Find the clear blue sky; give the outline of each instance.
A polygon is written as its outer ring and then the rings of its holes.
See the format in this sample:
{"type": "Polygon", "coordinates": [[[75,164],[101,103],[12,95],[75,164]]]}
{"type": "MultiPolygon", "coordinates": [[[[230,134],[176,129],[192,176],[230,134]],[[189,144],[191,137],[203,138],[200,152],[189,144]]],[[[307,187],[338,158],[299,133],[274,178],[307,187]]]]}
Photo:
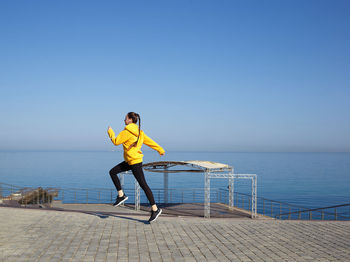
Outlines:
{"type": "Polygon", "coordinates": [[[124,115],[131,110],[140,113],[144,131],[167,150],[254,151],[350,151],[350,1],[328,0],[258,1],[179,1],[25,1],[1,0],[0,8],[0,150],[108,150],[115,149],[106,136],[107,125],[111,125],[116,132],[122,131],[124,115]]]}

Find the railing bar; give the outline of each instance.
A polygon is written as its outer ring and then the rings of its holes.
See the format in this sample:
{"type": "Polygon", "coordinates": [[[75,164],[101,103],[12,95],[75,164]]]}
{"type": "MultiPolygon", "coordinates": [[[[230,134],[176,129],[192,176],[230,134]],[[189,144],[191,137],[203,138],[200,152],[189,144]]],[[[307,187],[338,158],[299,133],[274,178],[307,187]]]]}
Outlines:
{"type": "Polygon", "coordinates": [[[271,218],[273,215],[273,203],[271,201],[271,218]]]}
{"type": "Polygon", "coordinates": [[[291,217],[291,208],[289,206],[289,210],[288,219],[292,218],[291,217]]]}
{"type": "Polygon", "coordinates": [[[263,215],[265,215],[265,198],[263,201],[263,215]]]}
{"type": "Polygon", "coordinates": [[[337,220],[337,208],[335,206],[335,220],[337,220]]]}
{"type": "MultiPolygon", "coordinates": [[[[333,207],[329,207],[321,208],[314,209],[302,210],[291,212],[291,214],[297,213],[302,212],[300,213],[308,212],[313,211],[311,212],[317,211],[319,212],[325,209],[336,208],[334,209],[338,208],[334,206],[333,207]]],[[[337,212],[334,212],[332,213],[323,211],[326,214],[335,216],[333,215],[337,212]]],[[[346,216],[342,216],[337,213],[337,217],[339,217],[339,216],[344,218],[348,218],[346,216]]],[[[289,213],[284,213],[281,215],[286,215],[289,213]]]]}
{"type": "Polygon", "coordinates": [[[279,211],[281,214],[284,209],[284,206],[280,206],[280,211],[279,211]]]}

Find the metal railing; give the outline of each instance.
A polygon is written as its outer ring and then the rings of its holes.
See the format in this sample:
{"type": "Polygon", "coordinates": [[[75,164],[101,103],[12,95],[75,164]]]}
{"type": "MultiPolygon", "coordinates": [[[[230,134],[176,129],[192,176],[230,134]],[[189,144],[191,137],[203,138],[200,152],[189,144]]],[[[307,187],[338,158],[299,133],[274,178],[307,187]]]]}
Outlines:
{"type": "MultiPolygon", "coordinates": [[[[295,205],[280,201],[273,200],[257,196],[257,212],[258,214],[270,217],[274,217],[279,214],[296,210],[306,210],[307,208],[301,206],[295,205]]],[[[235,207],[249,211],[251,210],[251,205],[252,201],[251,198],[251,194],[239,192],[234,192],[234,205],[235,207]]],[[[225,188],[220,188],[220,194],[219,201],[223,203],[228,204],[228,198],[229,190],[225,188]]]]}
{"type": "Polygon", "coordinates": [[[343,205],[338,205],[325,207],[321,208],[316,208],[299,211],[296,211],[287,213],[283,213],[275,216],[275,218],[279,219],[283,219],[283,217],[288,217],[288,219],[297,219],[320,220],[350,220],[350,204],[341,204],[343,205]]]}
{"type": "MultiPolygon", "coordinates": [[[[79,188],[60,188],[58,194],[55,200],[59,200],[65,203],[83,203],[87,204],[98,203],[113,203],[117,196],[117,192],[115,189],[97,188],[87,188],[83,189],[79,188]]],[[[162,188],[152,188],[154,198],[157,203],[167,204],[176,203],[192,203],[203,202],[204,196],[204,188],[170,188],[165,190],[162,188]]],[[[123,190],[128,197],[127,202],[131,203],[135,203],[135,198],[134,189],[126,188],[123,190]]],[[[143,191],[141,191],[141,203],[147,203],[148,201],[143,191]]],[[[216,200],[213,196],[212,199],[216,200]]]]}
{"type": "MultiPolygon", "coordinates": [[[[57,200],[60,200],[64,203],[84,203],[88,204],[95,203],[113,203],[117,195],[116,189],[93,189],[65,188],[59,190],[57,200]]],[[[170,188],[166,189],[162,188],[152,188],[153,195],[157,203],[166,204],[199,203],[204,203],[205,188],[170,188]]],[[[278,201],[267,199],[262,197],[258,197],[257,208],[258,213],[266,216],[273,217],[287,212],[307,210],[307,208],[278,201]]],[[[246,193],[234,192],[234,207],[250,211],[252,203],[251,194],[246,193]]],[[[210,201],[212,203],[221,203],[229,205],[229,190],[225,188],[211,188],[210,201]]],[[[134,189],[129,188],[125,188],[124,191],[129,198],[126,203],[135,203],[135,198],[134,189]]],[[[141,191],[141,203],[147,204],[148,201],[143,191],[141,191]]]]}
{"type": "MultiPolygon", "coordinates": [[[[350,204],[346,204],[312,209],[305,207],[284,202],[273,200],[262,197],[258,197],[258,205],[257,210],[258,214],[276,218],[276,219],[293,220],[299,219],[300,220],[350,220],[350,204]]],[[[243,209],[250,211],[251,198],[250,194],[235,192],[234,202],[234,206],[243,209]]],[[[224,194],[223,199],[226,200],[226,205],[228,202],[227,198],[228,196],[228,189],[221,189],[221,192],[224,194]]]]}
{"type": "Polygon", "coordinates": [[[13,185],[12,184],[0,183],[0,198],[4,197],[2,196],[7,196],[19,191],[19,190],[24,189],[26,189],[26,186],[25,188],[13,185]]]}
{"type": "Polygon", "coordinates": [[[51,203],[55,195],[57,195],[57,189],[53,188],[31,187],[21,187],[9,184],[4,183],[0,183],[0,202],[4,204],[8,201],[12,201],[12,206],[14,202],[19,205],[42,204],[51,203]]]}
{"type": "MultiPolygon", "coordinates": [[[[300,219],[307,220],[311,219],[328,220],[350,220],[350,204],[339,205],[329,207],[312,209],[279,201],[269,199],[262,197],[257,197],[257,210],[258,214],[278,219],[300,219]]],[[[113,203],[117,195],[116,189],[98,188],[56,188],[58,195],[53,199],[62,201],[64,203],[79,203],[83,204],[104,203],[113,203]]],[[[152,188],[153,195],[157,203],[165,204],[198,203],[204,203],[205,188],[152,188]]],[[[229,190],[226,188],[211,188],[210,199],[211,203],[221,203],[229,205],[229,190]]],[[[9,196],[18,193],[22,193],[29,190],[35,189],[31,187],[20,187],[4,183],[0,183],[0,198],[9,198],[9,196]]],[[[234,192],[234,206],[238,208],[250,211],[252,202],[250,193],[234,192]]],[[[129,198],[126,203],[135,203],[135,189],[125,188],[124,191],[129,198]]],[[[141,203],[148,203],[146,196],[141,189],[141,203]]],[[[38,197],[35,203],[40,203],[41,199],[38,197]]]]}

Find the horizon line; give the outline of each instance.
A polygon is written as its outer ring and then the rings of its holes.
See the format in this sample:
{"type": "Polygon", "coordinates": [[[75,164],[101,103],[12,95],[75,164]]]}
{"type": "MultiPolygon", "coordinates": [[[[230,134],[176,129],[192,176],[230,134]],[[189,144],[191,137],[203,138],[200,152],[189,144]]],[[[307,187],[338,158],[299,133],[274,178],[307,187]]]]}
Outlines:
{"type": "MultiPolygon", "coordinates": [[[[234,151],[222,150],[224,151],[216,150],[168,150],[165,152],[180,152],[207,153],[350,153],[350,151],[234,151]]],[[[103,150],[83,149],[85,150],[79,149],[6,149],[4,150],[0,149],[0,152],[122,152],[124,151],[120,149],[114,150],[103,150]]],[[[142,150],[142,151],[146,152],[150,152],[154,151],[150,149],[142,150]]]]}

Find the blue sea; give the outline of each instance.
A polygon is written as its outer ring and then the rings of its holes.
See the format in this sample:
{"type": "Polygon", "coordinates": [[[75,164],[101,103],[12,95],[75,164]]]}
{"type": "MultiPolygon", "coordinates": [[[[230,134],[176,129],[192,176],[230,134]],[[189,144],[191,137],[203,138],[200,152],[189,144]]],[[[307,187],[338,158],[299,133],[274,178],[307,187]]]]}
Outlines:
{"type": "MultiPolygon", "coordinates": [[[[144,163],[165,160],[208,160],[228,164],[234,167],[234,172],[242,174],[256,174],[258,178],[258,196],[266,198],[312,208],[350,203],[350,153],[242,153],[220,152],[167,152],[166,156],[160,157],[155,151],[145,151],[144,163]]],[[[8,152],[0,152],[0,182],[14,185],[34,187],[87,188],[114,188],[108,172],[114,166],[123,161],[121,151],[110,152],[96,151],[73,152],[69,151],[10,151],[8,152]]],[[[169,188],[203,188],[204,182],[204,174],[196,173],[175,173],[169,175],[169,188]]],[[[145,172],[146,178],[151,188],[163,188],[163,174],[145,172]]],[[[239,192],[249,192],[250,188],[248,181],[236,181],[235,190],[239,192]]],[[[211,188],[227,187],[228,179],[212,179],[211,188]]],[[[125,188],[134,188],[132,175],[125,177],[125,188]]]]}

